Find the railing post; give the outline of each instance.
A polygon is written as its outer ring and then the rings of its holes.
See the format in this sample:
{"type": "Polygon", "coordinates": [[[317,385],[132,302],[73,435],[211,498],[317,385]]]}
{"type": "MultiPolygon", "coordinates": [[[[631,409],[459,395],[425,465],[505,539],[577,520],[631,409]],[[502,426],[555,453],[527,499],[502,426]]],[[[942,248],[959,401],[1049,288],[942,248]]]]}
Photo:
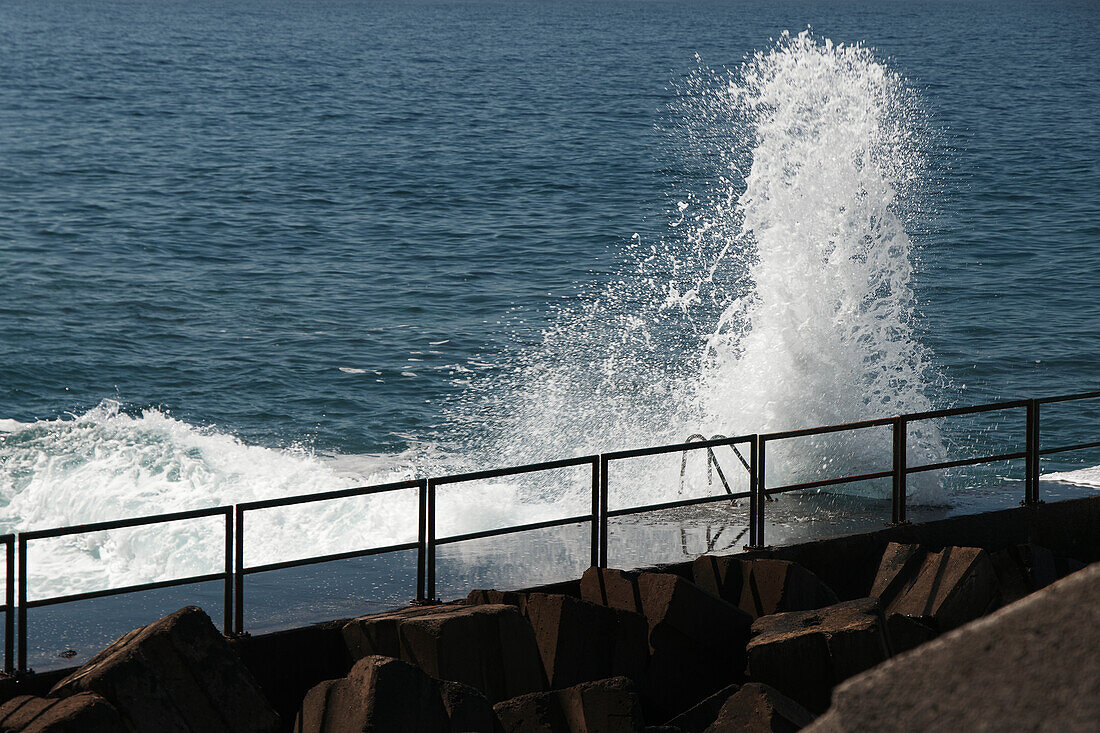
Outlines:
{"type": "Polygon", "coordinates": [[[11,675],[14,669],[14,615],[16,611],[14,599],[15,587],[15,539],[10,534],[5,541],[6,559],[6,569],[5,602],[7,610],[5,614],[5,655],[4,670],[6,674],[11,675]]]}
{"type": "Polygon", "coordinates": [[[750,537],[749,544],[745,549],[756,550],[764,547],[764,509],[766,486],[766,439],[761,436],[755,436],[750,449],[750,463],[753,467],[750,478],[750,537]]]}
{"type": "Polygon", "coordinates": [[[892,490],[892,523],[896,525],[906,523],[906,493],[907,459],[906,455],[907,441],[907,422],[905,417],[897,416],[893,423],[893,447],[892,451],[893,463],[892,490]]]}
{"type": "Polygon", "coordinates": [[[1026,409],[1025,486],[1025,497],[1024,504],[1030,506],[1039,504],[1040,447],[1040,404],[1038,400],[1033,398],[1028,400],[1026,409]]]}
{"type": "Polygon", "coordinates": [[[235,518],[235,535],[234,540],[235,544],[233,582],[234,586],[234,601],[233,606],[234,618],[233,631],[237,634],[243,634],[244,612],[244,584],[245,580],[244,565],[244,538],[245,534],[244,517],[244,509],[238,505],[234,505],[233,509],[235,518]]]}
{"type": "Polygon", "coordinates": [[[608,523],[608,472],[609,461],[606,456],[601,454],[600,459],[599,484],[600,486],[599,493],[600,541],[598,567],[606,568],[608,563],[608,536],[609,532],[608,523]]]}
{"type": "Polygon", "coordinates": [[[423,603],[426,599],[425,591],[426,587],[426,579],[425,572],[426,568],[427,538],[426,516],[427,508],[427,481],[423,479],[419,482],[418,491],[418,538],[417,561],[417,576],[416,599],[418,603],[423,603]]]}
{"type": "Polygon", "coordinates": [[[590,558],[591,566],[595,567],[599,565],[600,551],[600,490],[601,486],[600,477],[601,473],[600,456],[592,457],[591,494],[591,553],[590,558]]]}
{"type": "Polygon", "coordinates": [[[224,596],[223,631],[227,636],[233,631],[234,613],[235,570],[234,561],[234,507],[225,507],[225,549],[224,572],[224,596]]]}
{"type": "Polygon", "coordinates": [[[427,479],[427,488],[426,538],[425,542],[426,558],[426,602],[431,603],[436,600],[435,554],[435,541],[436,533],[435,518],[436,508],[435,504],[436,494],[436,485],[434,479],[427,479]]]}
{"type": "Polygon", "coordinates": [[[18,625],[18,645],[19,649],[18,660],[18,671],[23,673],[27,671],[27,561],[26,557],[27,541],[21,533],[18,537],[18,625]]]}
{"type": "Polygon", "coordinates": [[[759,482],[759,437],[753,434],[750,445],[749,495],[749,539],[746,549],[754,549],[758,547],[757,534],[757,522],[756,518],[758,499],[757,493],[759,482]]]}

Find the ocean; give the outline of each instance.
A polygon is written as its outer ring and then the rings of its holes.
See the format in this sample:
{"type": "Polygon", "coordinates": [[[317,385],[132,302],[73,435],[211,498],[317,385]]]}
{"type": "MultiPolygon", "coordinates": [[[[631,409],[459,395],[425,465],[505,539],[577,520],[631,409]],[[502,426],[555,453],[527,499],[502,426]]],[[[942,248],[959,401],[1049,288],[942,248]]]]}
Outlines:
{"type": "MultiPolygon", "coordinates": [[[[1081,392],[1100,386],[1100,93],[1100,8],[1094,2],[662,2],[150,0],[0,2],[0,531],[41,529],[681,441],[690,436],[782,430],[997,400],[1081,392]]],[[[219,527],[195,523],[42,542],[29,566],[34,598],[206,572],[220,560],[219,527]]],[[[250,526],[249,564],[415,538],[415,496],[276,512],[250,526]]],[[[349,570],[323,566],[288,580],[300,598],[291,605],[278,581],[256,580],[251,625],[273,627],[408,599],[407,568],[370,557],[349,570]]],[[[439,522],[448,535],[587,512],[583,471],[454,487],[440,499],[439,522]]],[[[587,562],[584,527],[531,540],[453,545],[445,558],[449,589],[565,578],[587,562]]],[[[643,563],[732,546],[741,519],[712,512],[642,522],[616,547],[620,557],[643,563]]],[[[776,537],[820,536],[877,517],[890,485],[873,482],[795,498],[777,510],[776,537]]],[[[1022,412],[926,423],[910,432],[910,456],[941,460],[1015,449],[1024,437],[1022,412]]],[[[792,481],[889,467],[890,435],[872,432],[776,449],[774,476],[792,481]]],[[[912,501],[931,515],[1005,505],[1004,486],[1020,492],[1021,462],[912,477],[912,501]]],[[[715,490],[704,463],[675,456],[623,468],[611,486],[613,506],[650,503],[715,490]]],[[[82,654],[152,610],[192,599],[180,588],[146,602],[127,595],[61,642],[57,630],[81,625],[61,609],[40,627],[37,665],[49,665],[66,643],[82,654]]],[[[1051,406],[1043,418],[1043,442],[1066,444],[1094,441],[1100,409],[1096,400],[1051,406]]],[[[1049,492],[1100,487],[1100,450],[1060,454],[1042,462],[1049,492]]],[[[731,453],[725,471],[743,486],[731,453]]]]}

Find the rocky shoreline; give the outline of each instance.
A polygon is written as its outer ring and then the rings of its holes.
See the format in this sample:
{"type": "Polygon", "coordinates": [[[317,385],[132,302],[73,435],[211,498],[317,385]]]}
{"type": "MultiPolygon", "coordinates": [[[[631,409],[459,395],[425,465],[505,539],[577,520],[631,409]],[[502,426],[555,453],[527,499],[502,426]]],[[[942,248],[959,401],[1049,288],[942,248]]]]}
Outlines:
{"type": "Polygon", "coordinates": [[[727,556],[703,556],[690,563],[638,571],[591,568],[579,580],[525,591],[474,590],[463,601],[416,607],[263,636],[226,639],[201,609],[189,607],[127,634],[78,669],[0,681],[0,731],[232,731],[328,733],[351,731],[543,731],[569,733],[636,731],[812,731],[1047,728],[1088,731],[1100,715],[1100,565],[1084,566],[1100,558],[1100,501],[1099,497],[886,529],[801,545],[727,556]]]}

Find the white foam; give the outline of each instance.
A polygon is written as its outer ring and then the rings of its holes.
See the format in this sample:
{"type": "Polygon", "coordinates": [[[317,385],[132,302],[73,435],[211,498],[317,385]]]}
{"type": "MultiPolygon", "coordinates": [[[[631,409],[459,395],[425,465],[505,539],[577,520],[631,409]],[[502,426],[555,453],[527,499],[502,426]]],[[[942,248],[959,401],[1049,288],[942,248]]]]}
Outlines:
{"type": "MultiPolygon", "coordinates": [[[[676,201],[668,237],[658,244],[634,237],[627,246],[635,261],[612,283],[563,302],[538,349],[474,358],[453,371],[471,374],[471,387],[447,408],[444,433],[409,438],[416,452],[375,456],[319,456],[300,449],[278,450],[246,444],[232,435],[186,423],[154,409],[130,415],[109,401],[80,416],[33,423],[0,422],[0,529],[13,531],[139,516],[452,472],[685,440],[692,433],[732,435],[818,425],[927,409],[928,354],[914,338],[911,247],[898,206],[906,178],[915,175],[914,143],[905,116],[904,85],[863,47],[842,47],[801,33],[750,59],[738,75],[702,73],[686,88],[683,107],[703,127],[687,144],[710,141],[723,165],[709,192],[676,201]]],[[[218,570],[224,548],[217,519],[35,543],[29,560],[33,597],[218,570]]],[[[408,492],[248,514],[245,557],[248,565],[408,541],[416,537],[416,495],[408,492]]],[[[582,467],[522,478],[440,488],[439,536],[585,513],[590,480],[582,467]]],[[[768,447],[770,484],[889,468],[890,436],[881,431],[768,447]]],[[[617,462],[611,472],[611,508],[673,499],[680,495],[681,455],[617,462]]],[[[700,453],[688,458],[682,495],[713,493],[718,489],[700,453]]],[[[910,453],[935,460],[944,455],[939,434],[927,426],[910,434],[910,453]]],[[[923,473],[910,483],[914,502],[943,501],[936,479],[923,473]]],[[[747,487],[747,475],[728,448],[717,452],[734,491],[747,487]]]]}
{"type": "MultiPolygon", "coordinates": [[[[247,444],[215,429],[197,427],[152,408],[130,416],[115,402],[107,401],[76,417],[25,424],[0,437],[0,529],[6,532],[56,527],[225,505],[259,499],[304,494],[405,479],[418,474],[411,454],[343,456],[319,456],[300,449],[276,450],[247,444]]],[[[32,542],[29,560],[31,598],[218,571],[223,554],[221,517],[32,542]]],[[[249,513],[246,520],[246,563],[250,565],[416,540],[416,490],[249,513]]],[[[460,533],[560,516],[570,508],[548,500],[530,508],[522,485],[498,484],[451,487],[441,494],[440,533],[460,533]]]]}
{"type": "MultiPolygon", "coordinates": [[[[748,267],[748,288],[727,305],[707,343],[697,400],[710,431],[759,432],[823,425],[931,409],[925,391],[929,358],[913,334],[912,246],[897,208],[899,190],[918,165],[906,115],[904,84],[861,46],[838,46],[804,32],[793,38],[785,34],[774,49],[754,55],[734,82],[707,103],[728,106],[731,118],[744,118],[754,133],[752,164],[732,214],[737,220],[736,234],[713,269],[748,267]]],[[[803,481],[844,471],[874,471],[890,465],[890,442],[880,435],[842,434],[775,445],[775,481],[803,481]]],[[[909,450],[934,459],[944,454],[936,427],[923,424],[910,428],[909,450]]],[[[941,501],[936,479],[924,475],[911,480],[912,501],[941,501]]],[[[738,188],[731,182],[727,197],[732,199],[738,188]]],[[[715,226],[704,216],[699,229],[715,226]]],[[[710,216],[730,216],[724,207],[710,216]]]]}
{"type": "Polygon", "coordinates": [[[1046,480],[1056,481],[1068,484],[1100,488],[1100,465],[1087,468],[1079,469],[1071,471],[1045,474],[1041,477],[1046,480]]]}
{"type": "MultiPolygon", "coordinates": [[[[912,245],[904,228],[903,205],[906,182],[919,173],[918,141],[910,123],[912,99],[903,82],[862,46],[839,46],[804,33],[792,38],[786,33],[774,47],[751,58],[737,74],[700,70],[679,93],[686,163],[719,159],[709,190],[675,200],[667,236],[657,244],[633,237],[626,246],[634,261],[621,276],[561,308],[536,351],[511,355],[507,371],[475,380],[451,422],[476,427],[462,434],[463,443],[486,455],[516,463],[596,450],[678,442],[695,433],[733,435],[815,426],[928,409],[929,355],[913,334],[912,245]]],[[[772,444],[768,452],[769,485],[889,469],[891,436],[881,430],[772,444]]],[[[668,460],[624,462],[614,468],[611,503],[666,501],[678,491],[679,455],[668,460]]],[[[909,452],[931,462],[945,453],[936,426],[924,423],[910,427],[909,452]]],[[[912,476],[909,496],[914,503],[944,503],[937,476],[925,473],[912,476]]],[[[889,486],[859,484],[834,490],[889,496],[889,486]]],[[[694,461],[694,486],[705,487],[702,460],[694,461]]],[[[745,474],[733,460],[725,472],[742,484],[745,474]]]]}

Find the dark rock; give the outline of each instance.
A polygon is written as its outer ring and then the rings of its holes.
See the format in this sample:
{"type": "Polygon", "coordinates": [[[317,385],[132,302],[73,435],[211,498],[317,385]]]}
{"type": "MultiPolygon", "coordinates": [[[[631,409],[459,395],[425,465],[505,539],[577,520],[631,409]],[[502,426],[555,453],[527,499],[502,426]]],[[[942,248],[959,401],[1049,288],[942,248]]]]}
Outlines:
{"type": "Polygon", "coordinates": [[[878,599],[883,607],[889,605],[910,582],[921,566],[925,555],[918,545],[889,542],[883,553],[869,596],[878,599]]]}
{"type": "Polygon", "coordinates": [[[820,712],[828,707],[830,694],[834,685],[885,660],[889,653],[878,603],[873,599],[859,599],[812,611],[791,612],[762,617],[752,625],[753,636],[748,645],[749,672],[753,679],[771,685],[812,711],[820,712]]]}
{"type": "Polygon", "coordinates": [[[567,733],[569,729],[554,693],[541,692],[527,694],[497,703],[493,708],[505,733],[567,733]]]}
{"type": "Polygon", "coordinates": [[[893,614],[886,619],[886,630],[891,654],[899,654],[912,649],[937,637],[936,631],[920,620],[899,614],[893,614]]]}
{"type": "Polygon", "coordinates": [[[66,698],[49,698],[21,695],[11,699],[0,707],[0,729],[6,733],[128,733],[128,729],[117,710],[100,695],[90,692],[82,692],[66,698]]]}
{"type": "Polygon", "coordinates": [[[610,733],[622,733],[641,732],[644,726],[639,699],[632,682],[623,676],[610,679],[579,684],[556,693],[570,731],[577,733],[594,733],[601,730],[610,733]]]}
{"type": "Polygon", "coordinates": [[[646,726],[644,729],[644,733],[688,733],[677,727],[670,725],[661,725],[659,726],[646,726]]]}
{"type": "Polygon", "coordinates": [[[1085,568],[1086,564],[1072,557],[1055,557],[1056,576],[1060,579],[1085,568]]]}
{"type": "Polygon", "coordinates": [[[740,608],[754,618],[778,612],[817,609],[837,602],[836,594],[813,573],[800,565],[789,561],[770,559],[750,559],[734,557],[703,556],[694,561],[693,574],[696,584],[715,595],[740,608]]]}
{"type": "Polygon", "coordinates": [[[740,689],[740,685],[734,684],[728,686],[708,697],[689,709],[668,721],[668,725],[686,733],[700,733],[713,723],[728,698],[740,689]]]}
{"type": "Polygon", "coordinates": [[[230,646],[249,670],[282,720],[293,720],[305,694],[319,682],[346,676],[353,663],[346,649],[341,632],[342,623],[325,623],[266,634],[233,638],[229,640],[230,646]]]}
{"type": "Polygon", "coordinates": [[[130,632],[96,655],[78,670],[58,683],[50,694],[67,696],[86,691],[95,692],[107,699],[136,730],[212,732],[221,731],[273,731],[279,727],[278,718],[250,673],[203,611],[196,607],[186,607],[154,623],[130,632]]]}
{"type": "Polygon", "coordinates": [[[606,568],[591,567],[583,573],[580,585],[581,598],[587,601],[608,607],[635,613],[643,614],[642,604],[637,583],[638,573],[606,568]]]}
{"type": "Polygon", "coordinates": [[[1001,595],[1004,602],[1009,603],[1019,599],[1032,592],[1048,585],[1058,578],[1053,554],[1050,550],[1034,545],[1016,545],[991,553],[990,557],[998,580],[1001,595]]]}
{"type": "Polygon", "coordinates": [[[529,731],[544,731],[551,733],[641,733],[644,727],[638,697],[630,680],[622,676],[609,679],[585,683],[551,692],[529,694],[499,703],[494,707],[505,733],[525,733],[529,731]]]}
{"type": "Polygon", "coordinates": [[[616,610],[568,596],[531,593],[527,600],[527,617],[532,627],[550,687],[555,689],[623,674],[639,682],[643,679],[646,661],[647,627],[644,619],[639,615],[616,610]]]}
{"type": "Polygon", "coordinates": [[[404,731],[422,731],[426,733],[447,733],[450,729],[447,712],[440,694],[439,684],[423,672],[408,664],[388,657],[369,656],[356,663],[346,678],[322,682],[306,694],[295,727],[295,733],[400,733],[404,731]]]}
{"type": "Polygon", "coordinates": [[[465,605],[507,604],[515,606],[525,613],[526,611],[527,593],[511,591],[502,591],[491,589],[478,589],[470,592],[465,601],[465,605]]]}
{"type": "Polygon", "coordinates": [[[636,613],[612,609],[615,615],[615,624],[613,633],[610,676],[624,676],[641,683],[645,678],[649,659],[648,632],[648,623],[644,617],[636,613]]]}
{"type": "Polygon", "coordinates": [[[402,642],[398,628],[407,619],[430,615],[452,613],[456,607],[452,605],[436,605],[434,606],[419,606],[358,618],[348,623],[340,630],[347,650],[353,662],[366,656],[377,655],[402,658],[402,642]]]}
{"type": "Polygon", "coordinates": [[[810,724],[814,716],[796,702],[768,685],[748,682],[725,702],[713,723],[706,729],[706,733],[793,733],[810,724]]]}
{"type": "Polygon", "coordinates": [[[648,712],[654,719],[667,719],[690,706],[702,696],[710,694],[740,679],[745,665],[745,649],[752,618],[740,609],[708,593],[698,586],[677,575],[657,573],[642,573],[637,580],[640,599],[649,627],[650,657],[644,696],[648,712]]]}
{"type": "Polygon", "coordinates": [[[482,692],[492,703],[547,688],[538,650],[531,627],[514,605],[485,605],[438,607],[422,614],[405,613],[366,617],[349,622],[344,629],[344,636],[353,655],[380,653],[384,650],[397,651],[396,657],[417,666],[437,679],[464,683],[482,692]]]}
{"type": "Polygon", "coordinates": [[[1011,603],[1031,593],[1030,583],[1025,569],[1021,566],[1009,547],[990,554],[990,558],[998,583],[1000,594],[1004,602],[1011,603]]]}
{"type": "Polygon", "coordinates": [[[952,629],[981,616],[999,601],[998,581],[992,562],[984,550],[973,547],[948,547],[940,552],[927,554],[914,580],[886,608],[887,615],[897,613],[920,619],[940,631],[952,629]]]}
{"type": "Polygon", "coordinates": [[[444,681],[439,684],[441,699],[449,721],[449,730],[453,733],[499,733],[501,727],[493,708],[484,695],[472,687],[455,682],[444,681]]]}
{"type": "Polygon", "coordinates": [[[1095,731],[1100,715],[1100,670],[1095,653],[1100,647],[1100,564],[1095,564],[992,614],[938,638],[905,655],[898,656],[838,686],[831,709],[807,729],[815,733],[888,730],[900,733],[931,731],[1006,731],[1010,730],[1095,731]]]}

